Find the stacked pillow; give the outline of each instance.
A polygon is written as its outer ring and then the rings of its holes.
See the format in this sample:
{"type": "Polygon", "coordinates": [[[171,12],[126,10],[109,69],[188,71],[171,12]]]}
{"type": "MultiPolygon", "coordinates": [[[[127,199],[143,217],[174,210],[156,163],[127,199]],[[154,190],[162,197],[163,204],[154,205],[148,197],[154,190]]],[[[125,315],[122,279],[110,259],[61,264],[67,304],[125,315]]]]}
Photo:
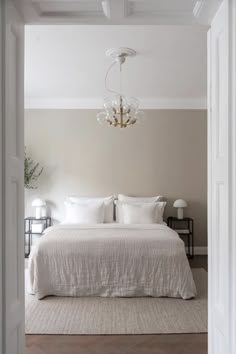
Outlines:
{"type": "Polygon", "coordinates": [[[118,194],[118,201],[123,202],[128,202],[135,203],[133,202],[142,203],[146,203],[159,202],[163,200],[163,198],[162,196],[148,197],[135,197],[127,196],[122,194],[118,194]]]}
{"type": "MultiPolygon", "coordinates": [[[[159,196],[153,197],[130,197],[119,193],[118,198],[115,202],[116,206],[116,222],[123,224],[148,224],[163,223],[163,216],[166,203],[162,201],[163,197],[159,196]]],[[[68,197],[65,202],[66,214],[64,223],[73,224],[87,224],[110,223],[114,223],[114,196],[110,196],[104,198],[100,197],[96,198],[90,198],[68,197]]]]}
{"type": "Polygon", "coordinates": [[[116,222],[124,224],[152,224],[156,223],[160,224],[163,223],[163,218],[164,210],[167,202],[162,202],[163,198],[162,196],[150,197],[131,197],[119,194],[116,203],[116,222]]]}
{"type": "Polygon", "coordinates": [[[68,197],[65,203],[66,211],[65,223],[76,224],[84,224],[107,223],[113,223],[113,211],[114,197],[112,196],[102,198],[88,198],[68,197]]]}

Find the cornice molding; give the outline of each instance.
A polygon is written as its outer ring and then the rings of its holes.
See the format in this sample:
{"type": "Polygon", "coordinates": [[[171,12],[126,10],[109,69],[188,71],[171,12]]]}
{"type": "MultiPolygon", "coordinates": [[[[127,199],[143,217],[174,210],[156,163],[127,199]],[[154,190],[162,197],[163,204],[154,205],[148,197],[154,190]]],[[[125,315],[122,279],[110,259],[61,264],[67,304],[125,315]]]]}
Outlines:
{"type": "MultiPolygon", "coordinates": [[[[45,97],[25,97],[25,109],[102,109],[103,99],[101,98],[81,99],[75,98],[45,97]]],[[[202,110],[207,109],[207,97],[189,98],[155,98],[149,97],[151,98],[140,98],[140,109],[183,109],[202,110]]]]}

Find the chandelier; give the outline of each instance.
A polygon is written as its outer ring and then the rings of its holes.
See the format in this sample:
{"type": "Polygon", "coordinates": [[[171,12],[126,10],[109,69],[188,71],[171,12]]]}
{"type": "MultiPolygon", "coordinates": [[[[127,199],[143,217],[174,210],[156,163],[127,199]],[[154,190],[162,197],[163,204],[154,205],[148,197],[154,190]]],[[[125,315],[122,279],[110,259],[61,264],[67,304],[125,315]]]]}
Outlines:
{"type": "Polygon", "coordinates": [[[125,128],[133,125],[138,122],[142,121],[144,117],[144,112],[138,110],[139,104],[138,99],[134,98],[128,98],[122,94],[122,65],[124,64],[127,57],[133,57],[137,54],[133,49],[127,48],[121,48],[117,49],[111,49],[106,52],[106,55],[112,57],[114,60],[107,71],[105,79],[105,84],[106,90],[114,95],[108,97],[104,99],[104,105],[103,103],[104,110],[97,114],[97,121],[101,124],[108,125],[121,128],[125,128]],[[108,74],[115,65],[119,65],[120,73],[120,88],[119,92],[114,91],[108,88],[107,83],[108,74]]]}

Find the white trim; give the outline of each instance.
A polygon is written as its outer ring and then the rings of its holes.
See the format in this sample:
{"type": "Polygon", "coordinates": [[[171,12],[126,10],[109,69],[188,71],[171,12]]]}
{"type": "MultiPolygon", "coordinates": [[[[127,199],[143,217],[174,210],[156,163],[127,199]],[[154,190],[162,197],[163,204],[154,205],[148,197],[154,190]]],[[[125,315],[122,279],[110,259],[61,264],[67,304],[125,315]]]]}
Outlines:
{"type": "Polygon", "coordinates": [[[199,0],[198,2],[197,0],[193,10],[193,15],[199,24],[210,25],[220,5],[223,1],[224,0],[199,0]]]}
{"type": "MultiPolygon", "coordinates": [[[[81,98],[40,97],[25,97],[25,109],[102,109],[103,99],[102,97],[98,98],[85,98],[79,99],[81,98]]],[[[191,98],[153,98],[149,98],[139,98],[140,104],[140,109],[187,109],[200,110],[207,109],[207,97],[191,98]]]]}
{"type": "Polygon", "coordinates": [[[205,5],[205,0],[199,0],[198,2],[197,0],[193,9],[193,13],[194,17],[198,18],[200,15],[205,5]]]}
{"type": "Polygon", "coordinates": [[[23,104],[24,100],[24,24],[20,14],[14,5],[13,0],[3,0],[3,15],[4,19],[3,24],[3,44],[2,89],[2,104],[3,108],[2,129],[3,138],[1,142],[2,148],[2,196],[1,200],[2,206],[2,224],[1,226],[3,230],[1,263],[2,267],[2,281],[1,290],[3,294],[2,307],[2,347],[0,352],[6,354],[21,354],[25,353],[24,332],[25,319],[24,314],[24,256],[23,252],[24,248],[24,171],[24,108],[23,104]]]}
{"type": "Polygon", "coordinates": [[[229,78],[229,114],[231,118],[230,121],[230,149],[231,153],[230,160],[231,169],[230,188],[231,191],[230,208],[231,213],[230,218],[230,232],[231,236],[230,241],[230,270],[231,272],[230,277],[231,281],[230,286],[230,306],[231,314],[229,330],[230,330],[230,345],[231,353],[235,353],[236,349],[236,340],[235,336],[236,328],[236,284],[235,280],[236,274],[236,238],[235,240],[236,224],[235,216],[236,208],[236,30],[236,2],[232,0],[229,3],[229,65],[231,74],[229,78]]]}
{"type": "Polygon", "coordinates": [[[208,283],[209,287],[208,302],[208,354],[231,354],[235,353],[235,349],[231,346],[235,333],[235,319],[232,318],[235,298],[231,298],[232,284],[235,284],[235,279],[232,275],[233,270],[232,262],[235,257],[232,245],[232,241],[235,237],[235,233],[231,233],[231,225],[235,218],[234,210],[232,201],[234,181],[232,185],[232,154],[234,151],[232,143],[234,139],[233,125],[235,117],[231,115],[230,105],[232,97],[231,92],[230,81],[233,73],[230,67],[231,56],[231,46],[229,40],[230,28],[229,13],[230,15],[229,4],[231,1],[235,4],[235,0],[224,0],[213,20],[211,28],[208,35],[208,93],[209,100],[208,119],[208,243],[209,247],[208,270],[208,283]]]}
{"type": "MultiPolygon", "coordinates": [[[[208,161],[207,170],[208,180],[207,197],[208,203],[207,207],[208,233],[208,245],[210,241],[210,236],[212,235],[212,231],[213,223],[211,203],[212,197],[212,177],[213,173],[212,162],[213,162],[212,155],[212,113],[211,115],[212,109],[212,83],[211,79],[212,73],[211,65],[213,58],[212,47],[211,43],[212,39],[211,28],[207,35],[207,79],[208,101],[207,124],[207,163],[208,161]]],[[[209,246],[208,267],[208,315],[209,313],[209,308],[210,304],[209,300],[213,291],[211,281],[211,274],[209,274],[211,271],[211,265],[209,265],[210,261],[211,251],[211,245],[209,246]]],[[[212,337],[211,339],[208,333],[208,353],[213,353],[211,348],[213,343],[212,337]]],[[[208,316],[208,329],[212,328],[213,325],[211,316],[208,316]]]]}
{"type": "MultiPolygon", "coordinates": [[[[4,134],[3,131],[3,121],[4,113],[3,108],[4,86],[3,80],[4,72],[4,67],[3,58],[5,53],[4,48],[3,36],[4,30],[4,18],[5,6],[5,2],[0,2],[0,30],[1,28],[0,35],[0,138],[2,142],[4,134]]],[[[1,197],[0,208],[0,260],[1,258],[0,265],[0,313],[3,314],[3,307],[4,309],[3,300],[3,265],[2,261],[3,257],[3,226],[2,221],[3,223],[3,203],[1,197]]],[[[2,197],[3,187],[3,173],[4,169],[3,162],[3,147],[1,142],[0,147],[0,160],[1,158],[0,167],[0,194],[2,197]]],[[[0,351],[2,354],[3,350],[3,334],[1,329],[0,334],[0,351]]],[[[1,314],[0,323],[0,328],[3,329],[3,317],[1,314]]]]}

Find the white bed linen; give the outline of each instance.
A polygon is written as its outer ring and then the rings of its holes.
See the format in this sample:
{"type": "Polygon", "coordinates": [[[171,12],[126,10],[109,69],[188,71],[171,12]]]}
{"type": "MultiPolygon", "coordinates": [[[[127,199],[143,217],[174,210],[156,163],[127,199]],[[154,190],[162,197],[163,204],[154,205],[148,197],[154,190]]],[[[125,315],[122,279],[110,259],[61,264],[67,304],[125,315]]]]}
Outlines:
{"type": "Polygon", "coordinates": [[[124,225],[112,223],[113,224],[79,225],[59,225],[48,228],[37,245],[32,250],[29,261],[29,293],[34,294],[40,299],[48,295],[65,296],[103,296],[107,297],[124,296],[150,296],[157,297],[164,296],[188,299],[196,296],[196,290],[190,267],[185,253],[184,244],[176,232],[164,225],[157,224],[145,225],[124,225]]]}
{"type": "Polygon", "coordinates": [[[104,204],[104,222],[107,223],[112,223],[114,220],[114,196],[112,195],[113,196],[103,197],[67,197],[67,201],[77,204],[77,203],[81,204],[85,203],[85,204],[93,202],[103,202],[104,204]]]}
{"type": "Polygon", "coordinates": [[[125,224],[163,224],[163,218],[164,210],[167,202],[156,202],[152,203],[148,202],[141,203],[131,202],[124,202],[116,201],[116,220],[118,223],[125,224]]]}
{"type": "Polygon", "coordinates": [[[104,221],[104,210],[105,212],[104,204],[103,202],[91,201],[93,202],[83,203],[79,203],[65,202],[66,212],[66,222],[69,224],[84,224],[99,223],[103,223],[104,221]]]}

